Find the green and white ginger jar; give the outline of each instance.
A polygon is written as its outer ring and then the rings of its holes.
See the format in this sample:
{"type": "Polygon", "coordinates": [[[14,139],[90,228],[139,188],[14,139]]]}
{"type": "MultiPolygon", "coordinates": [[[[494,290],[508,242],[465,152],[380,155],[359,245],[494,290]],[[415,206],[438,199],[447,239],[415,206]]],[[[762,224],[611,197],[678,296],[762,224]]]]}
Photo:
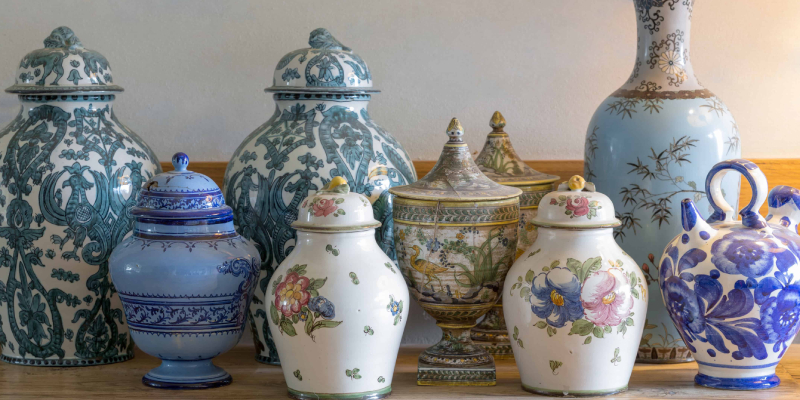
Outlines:
{"type": "Polygon", "coordinates": [[[0,343],[3,361],[15,364],[42,366],[83,366],[120,362],[133,358],[133,346],[120,301],[108,274],[108,258],[114,247],[131,231],[133,220],[129,212],[143,183],[160,170],[157,158],[138,136],[117,120],[112,109],[115,95],[123,89],[113,84],[112,72],[104,55],[85,49],[69,27],[58,27],[44,40],[45,48],[33,51],[23,58],[17,72],[15,84],[5,91],[19,95],[21,106],[18,116],[0,131],[0,149],[2,156],[0,191],[0,343]]]}
{"type": "Polygon", "coordinates": [[[308,48],[293,51],[281,58],[274,72],[273,86],[265,90],[272,93],[277,107],[271,118],[247,137],[233,155],[225,175],[224,190],[226,201],[234,209],[235,225],[242,236],[256,242],[262,259],[262,271],[255,301],[251,306],[251,324],[258,353],[257,361],[278,365],[278,356],[267,323],[263,302],[268,282],[276,268],[295,247],[297,233],[290,225],[296,220],[301,203],[337,176],[344,177],[353,191],[364,195],[370,200],[375,218],[383,224],[374,233],[380,247],[392,260],[396,259],[392,234],[392,198],[387,190],[391,187],[416,182],[416,174],[410,158],[398,141],[371,119],[367,109],[372,93],[372,77],[366,63],[323,28],[311,31],[308,48]]]}

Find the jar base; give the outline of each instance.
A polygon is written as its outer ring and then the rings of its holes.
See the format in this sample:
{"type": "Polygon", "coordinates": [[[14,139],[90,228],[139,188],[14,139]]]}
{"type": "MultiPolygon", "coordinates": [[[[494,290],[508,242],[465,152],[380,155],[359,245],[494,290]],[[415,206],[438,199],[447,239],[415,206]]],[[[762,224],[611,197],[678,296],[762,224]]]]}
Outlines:
{"type": "Polygon", "coordinates": [[[142,379],[143,384],[151,387],[163,389],[178,390],[205,389],[226,386],[232,384],[232,377],[224,370],[214,365],[211,359],[205,360],[189,361],[173,360],[163,360],[161,365],[147,373],[142,379]]]}
{"type": "Polygon", "coordinates": [[[454,365],[450,366],[430,364],[420,359],[418,365],[417,384],[421,386],[496,386],[496,370],[494,362],[492,362],[476,366],[463,366],[454,365]]]}
{"type": "Polygon", "coordinates": [[[324,399],[351,400],[373,400],[385,398],[392,393],[391,385],[384,388],[372,391],[353,393],[322,393],[298,391],[290,388],[288,388],[288,396],[293,399],[301,400],[324,399]]]}
{"type": "Polygon", "coordinates": [[[130,360],[134,358],[134,352],[124,354],[111,357],[91,359],[37,359],[10,357],[5,355],[0,356],[0,360],[9,364],[29,366],[50,367],[79,367],[103,365],[118,363],[130,360]]]}
{"type": "Polygon", "coordinates": [[[667,347],[659,348],[647,346],[645,347],[639,347],[636,360],[636,363],[655,364],[667,364],[686,363],[695,361],[692,352],[686,347],[667,347]]]}
{"type": "Polygon", "coordinates": [[[279,366],[281,365],[279,360],[274,359],[270,357],[266,357],[259,354],[255,355],[255,360],[260,363],[268,365],[279,366]]]}
{"type": "Polygon", "coordinates": [[[583,390],[569,391],[538,388],[522,384],[523,390],[536,394],[557,397],[587,397],[602,396],[616,394],[627,391],[628,387],[627,385],[623,387],[609,390],[583,390]]]}
{"type": "Polygon", "coordinates": [[[756,390],[773,388],[780,384],[780,378],[773,374],[764,376],[741,378],[720,378],[698,373],[695,377],[695,383],[701,386],[718,389],[731,390],[756,390]]]}

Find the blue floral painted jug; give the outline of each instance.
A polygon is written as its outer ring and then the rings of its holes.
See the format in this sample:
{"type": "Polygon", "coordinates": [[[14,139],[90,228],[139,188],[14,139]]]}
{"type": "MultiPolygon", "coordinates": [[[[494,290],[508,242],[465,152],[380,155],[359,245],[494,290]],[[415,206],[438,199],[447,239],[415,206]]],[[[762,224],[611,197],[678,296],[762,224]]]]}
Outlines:
{"type": "Polygon", "coordinates": [[[184,153],[176,153],[172,160],[175,170],[157,175],[146,183],[131,213],[136,219],[133,233],[116,248],[109,260],[111,274],[123,306],[132,337],[142,351],[163,360],[162,364],[145,375],[143,382],[150,386],[169,389],[196,389],[222,386],[231,383],[232,378],[226,371],[213,365],[212,359],[234,347],[243,334],[260,267],[260,258],[254,245],[237,234],[234,229],[232,209],[226,205],[220,188],[207,176],[187,170],[188,158],[184,153]]]}
{"type": "Polygon", "coordinates": [[[800,190],[780,185],[767,194],[767,180],[758,166],[747,160],[735,159],[717,163],[706,177],[706,192],[714,212],[705,223],[693,201],[687,198],[680,203],[683,232],[670,242],[661,258],[659,280],[663,301],[683,340],[694,355],[699,367],[695,382],[700,385],[722,389],[744,390],[770,388],[778,385],[780,380],[775,374],[776,367],[800,328],[800,238],[797,234],[797,224],[800,217],[800,190]],[[722,197],[720,184],[724,175],[731,171],[737,171],[747,179],[753,189],[752,200],[740,213],[741,221],[734,220],[734,210],[722,197]],[[756,212],[768,197],[769,214],[766,219],[756,212]]]}

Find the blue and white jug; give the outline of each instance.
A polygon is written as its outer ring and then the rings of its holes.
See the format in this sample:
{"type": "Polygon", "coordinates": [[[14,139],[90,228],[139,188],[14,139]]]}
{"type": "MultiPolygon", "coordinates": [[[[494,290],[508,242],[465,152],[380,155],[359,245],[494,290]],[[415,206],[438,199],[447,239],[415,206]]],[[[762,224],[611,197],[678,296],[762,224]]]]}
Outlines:
{"type": "Polygon", "coordinates": [[[769,193],[769,214],[765,220],[757,211],[767,198],[767,181],[762,171],[751,161],[736,159],[717,163],[706,178],[706,192],[714,213],[704,222],[693,201],[688,199],[682,201],[682,224],[684,232],[671,241],[661,257],[659,283],[665,305],[683,339],[696,358],[699,368],[695,381],[699,385],[722,389],[745,390],[770,388],[778,385],[780,380],[775,374],[776,367],[800,328],[800,238],[797,234],[797,223],[800,216],[800,190],[780,185],[769,193]],[[722,197],[720,185],[723,175],[732,170],[741,173],[754,189],[750,203],[740,211],[741,221],[734,220],[734,210],[722,197]]]}

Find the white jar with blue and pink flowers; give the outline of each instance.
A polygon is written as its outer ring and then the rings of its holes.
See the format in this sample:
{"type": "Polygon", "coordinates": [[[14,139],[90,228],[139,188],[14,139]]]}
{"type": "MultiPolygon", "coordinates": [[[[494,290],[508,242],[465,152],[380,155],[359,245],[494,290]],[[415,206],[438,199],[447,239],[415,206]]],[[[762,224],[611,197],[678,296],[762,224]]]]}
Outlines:
{"type": "Polygon", "coordinates": [[[504,314],[515,359],[520,371],[523,389],[539,394],[561,396],[592,396],[616,393],[626,390],[634,364],[644,325],[647,306],[647,287],[642,273],[631,257],[616,244],[612,230],[621,223],[615,216],[613,203],[608,197],[594,190],[594,185],[575,175],[569,181],[561,184],[556,191],[548,193],[540,202],[537,216],[532,221],[538,228],[538,238],[517,260],[508,273],[503,290],[504,314]]]}

